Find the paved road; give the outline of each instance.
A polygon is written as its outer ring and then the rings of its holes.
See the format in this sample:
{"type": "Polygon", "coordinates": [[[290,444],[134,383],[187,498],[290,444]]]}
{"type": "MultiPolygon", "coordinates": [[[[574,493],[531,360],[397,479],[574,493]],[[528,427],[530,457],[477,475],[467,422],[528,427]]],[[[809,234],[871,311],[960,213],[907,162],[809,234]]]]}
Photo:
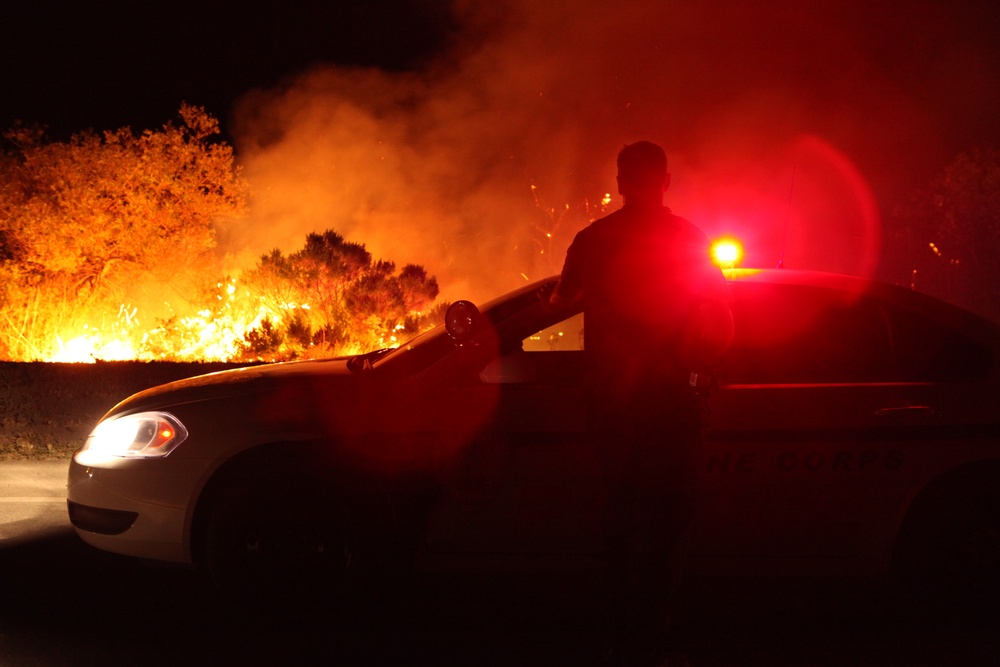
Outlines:
{"type": "MultiPolygon", "coordinates": [[[[600,613],[551,600],[536,608],[507,602],[427,590],[349,614],[347,619],[289,609],[258,617],[220,601],[202,578],[190,570],[153,567],[87,547],[69,528],[63,503],[65,462],[0,463],[0,666],[183,665],[247,664],[252,665],[600,665],[600,613]]],[[[720,585],[690,599],[679,629],[692,667],[724,667],[749,665],[930,667],[1000,665],[1000,617],[995,606],[930,614],[863,592],[776,588],[747,581],[743,586],[720,585]]]]}
{"type": "Polygon", "coordinates": [[[68,461],[0,461],[0,546],[8,541],[28,539],[65,530],[68,526],[65,495],[68,461]]]}

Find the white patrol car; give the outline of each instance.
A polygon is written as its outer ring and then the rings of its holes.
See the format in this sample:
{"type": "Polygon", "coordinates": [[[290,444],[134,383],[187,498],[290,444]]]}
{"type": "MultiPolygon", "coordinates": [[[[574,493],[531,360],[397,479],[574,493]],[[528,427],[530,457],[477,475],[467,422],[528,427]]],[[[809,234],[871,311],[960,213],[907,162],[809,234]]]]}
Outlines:
{"type": "MultiPolygon", "coordinates": [[[[339,585],[388,568],[454,572],[582,572],[597,565],[604,494],[596,449],[585,433],[581,384],[583,327],[580,314],[560,322],[539,305],[537,293],[551,279],[523,287],[475,309],[466,302],[454,304],[445,324],[398,347],[355,357],[260,366],[196,377],[143,391],[112,407],[71,461],[68,489],[69,514],[79,536],[95,547],[137,557],[206,567],[223,588],[339,585]]],[[[687,572],[693,575],[880,576],[895,571],[927,579],[992,580],[1000,562],[1000,329],[967,312],[912,291],[851,277],[786,270],[727,270],[734,302],[735,339],[715,370],[717,386],[708,399],[706,442],[701,472],[704,494],[691,536],[687,572]]]]}

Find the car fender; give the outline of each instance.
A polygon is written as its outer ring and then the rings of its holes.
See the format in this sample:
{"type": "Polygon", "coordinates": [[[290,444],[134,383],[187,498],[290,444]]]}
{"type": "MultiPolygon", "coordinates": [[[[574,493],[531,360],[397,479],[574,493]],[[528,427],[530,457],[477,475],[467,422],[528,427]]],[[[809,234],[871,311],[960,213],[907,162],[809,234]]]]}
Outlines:
{"type": "Polygon", "coordinates": [[[905,550],[922,531],[927,530],[934,514],[959,509],[965,503],[972,501],[992,504],[997,510],[1000,518],[1000,459],[986,459],[963,463],[948,469],[918,488],[901,505],[896,525],[895,538],[885,559],[891,568],[897,568],[905,550]]]}
{"type": "Polygon", "coordinates": [[[270,486],[317,484],[330,491],[331,497],[348,512],[359,531],[359,539],[382,541],[416,533],[415,525],[425,518],[428,499],[435,493],[430,482],[424,479],[390,479],[352,466],[337,453],[342,450],[326,440],[270,441],[239,451],[209,471],[196,493],[186,531],[189,551],[195,564],[203,563],[206,531],[213,504],[227,487],[235,484],[252,485],[258,482],[270,486]]]}

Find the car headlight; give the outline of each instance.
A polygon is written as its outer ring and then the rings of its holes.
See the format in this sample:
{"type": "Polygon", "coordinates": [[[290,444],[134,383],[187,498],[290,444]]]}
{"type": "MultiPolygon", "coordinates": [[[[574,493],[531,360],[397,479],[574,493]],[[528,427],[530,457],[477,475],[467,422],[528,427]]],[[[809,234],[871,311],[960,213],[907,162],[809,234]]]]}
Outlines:
{"type": "Polygon", "coordinates": [[[85,454],[132,458],[153,458],[166,456],[187,438],[189,432],[178,419],[169,413],[161,412],[144,412],[140,413],[111,417],[99,423],[91,433],[80,453],[85,454]]]}

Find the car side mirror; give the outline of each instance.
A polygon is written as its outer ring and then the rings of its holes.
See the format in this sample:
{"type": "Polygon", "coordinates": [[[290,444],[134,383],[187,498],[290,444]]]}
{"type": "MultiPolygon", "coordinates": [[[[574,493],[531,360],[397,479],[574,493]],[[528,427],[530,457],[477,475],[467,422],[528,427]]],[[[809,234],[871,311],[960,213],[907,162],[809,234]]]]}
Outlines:
{"type": "Polygon", "coordinates": [[[475,304],[466,300],[460,300],[451,304],[446,311],[445,320],[445,325],[448,335],[460,346],[469,343],[482,328],[484,318],[475,304]]]}

